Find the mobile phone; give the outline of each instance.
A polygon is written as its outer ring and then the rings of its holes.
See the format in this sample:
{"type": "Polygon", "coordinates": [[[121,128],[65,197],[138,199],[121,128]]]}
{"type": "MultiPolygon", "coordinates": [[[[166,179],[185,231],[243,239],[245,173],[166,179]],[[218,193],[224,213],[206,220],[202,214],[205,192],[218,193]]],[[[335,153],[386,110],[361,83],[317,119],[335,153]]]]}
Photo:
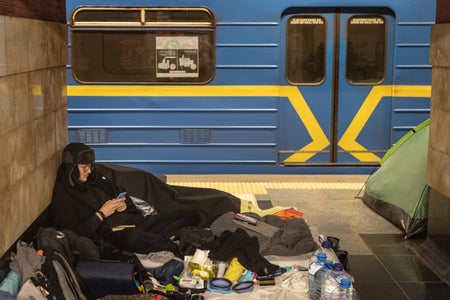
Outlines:
{"type": "Polygon", "coordinates": [[[115,199],[119,199],[124,197],[128,194],[126,192],[122,192],[118,194],[115,198],[115,199]]]}

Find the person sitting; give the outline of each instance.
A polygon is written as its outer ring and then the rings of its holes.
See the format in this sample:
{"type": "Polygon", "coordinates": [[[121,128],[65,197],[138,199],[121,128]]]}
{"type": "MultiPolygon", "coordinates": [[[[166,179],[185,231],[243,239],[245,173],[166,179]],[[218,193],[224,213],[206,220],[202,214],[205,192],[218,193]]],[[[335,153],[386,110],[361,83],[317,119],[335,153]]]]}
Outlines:
{"type": "Polygon", "coordinates": [[[117,198],[118,193],[125,191],[123,187],[117,185],[108,175],[105,168],[96,167],[94,151],[83,143],[70,143],[64,149],[62,155],[62,161],[56,177],[50,209],[51,218],[55,227],[59,230],[70,230],[81,236],[88,237],[98,245],[104,242],[110,243],[116,248],[143,254],[160,251],[172,251],[176,256],[182,257],[177,244],[171,239],[180,229],[192,226],[206,226],[213,220],[211,216],[218,216],[227,211],[239,211],[240,199],[220,190],[171,186],[159,180],[151,178],[152,186],[144,189],[159,187],[161,189],[148,192],[156,199],[146,199],[149,210],[145,213],[135,204],[137,199],[142,202],[142,198],[133,197],[129,192],[125,197],[117,198]]]}

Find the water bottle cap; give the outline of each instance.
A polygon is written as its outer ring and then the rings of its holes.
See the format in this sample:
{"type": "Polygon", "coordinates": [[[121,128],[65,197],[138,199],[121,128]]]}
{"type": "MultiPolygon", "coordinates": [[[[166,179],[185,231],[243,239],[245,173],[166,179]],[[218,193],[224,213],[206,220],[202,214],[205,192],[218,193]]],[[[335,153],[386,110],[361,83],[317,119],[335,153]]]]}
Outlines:
{"type": "Polygon", "coordinates": [[[327,257],[325,253],[323,252],[319,252],[317,255],[317,260],[321,261],[325,261],[327,257]]]}
{"type": "Polygon", "coordinates": [[[340,282],[340,287],[345,288],[350,288],[351,286],[351,281],[349,279],[345,278],[343,278],[340,282]]]}
{"type": "Polygon", "coordinates": [[[333,266],[333,270],[340,271],[344,270],[343,269],[343,265],[340,263],[335,263],[333,266]]]}
{"type": "Polygon", "coordinates": [[[327,241],[323,241],[322,243],[322,247],[328,249],[330,249],[332,246],[331,242],[330,242],[326,240],[327,241]]]}
{"type": "Polygon", "coordinates": [[[327,268],[332,270],[333,268],[333,261],[331,260],[326,260],[324,264],[327,268]]]}

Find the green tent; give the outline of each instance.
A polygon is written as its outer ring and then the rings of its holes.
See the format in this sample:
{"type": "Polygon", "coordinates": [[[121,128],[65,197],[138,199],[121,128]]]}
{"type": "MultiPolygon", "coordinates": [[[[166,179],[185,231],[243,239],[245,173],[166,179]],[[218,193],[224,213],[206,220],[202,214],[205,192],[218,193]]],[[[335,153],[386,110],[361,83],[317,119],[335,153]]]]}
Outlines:
{"type": "Polygon", "coordinates": [[[368,179],[366,183],[363,198],[363,202],[389,221],[405,231],[407,238],[416,235],[426,233],[427,227],[428,210],[429,188],[426,182],[429,126],[429,119],[419,125],[404,136],[384,155],[380,162],[381,166],[368,179]]]}

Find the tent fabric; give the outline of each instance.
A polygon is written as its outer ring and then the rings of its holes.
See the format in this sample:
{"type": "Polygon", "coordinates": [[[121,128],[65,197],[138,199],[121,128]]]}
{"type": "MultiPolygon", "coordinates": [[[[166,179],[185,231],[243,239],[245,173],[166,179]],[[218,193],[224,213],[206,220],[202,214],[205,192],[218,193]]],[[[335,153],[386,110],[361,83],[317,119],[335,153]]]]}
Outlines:
{"type": "Polygon", "coordinates": [[[411,130],[398,140],[386,153],[382,158],[380,161],[381,166],[390,156],[396,150],[407,140],[413,135],[417,132],[424,128],[429,126],[430,120],[428,119],[417,126],[413,129],[411,130]]]}
{"type": "Polygon", "coordinates": [[[399,228],[403,229],[406,234],[406,238],[426,232],[427,228],[428,208],[429,188],[426,182],[426,170],[428,150],[429,119],[416,127],[399,140],[397,144],[392,147],[381,160],[381,166],[367,180],[363,197],[363,202],[399,228]]]}

